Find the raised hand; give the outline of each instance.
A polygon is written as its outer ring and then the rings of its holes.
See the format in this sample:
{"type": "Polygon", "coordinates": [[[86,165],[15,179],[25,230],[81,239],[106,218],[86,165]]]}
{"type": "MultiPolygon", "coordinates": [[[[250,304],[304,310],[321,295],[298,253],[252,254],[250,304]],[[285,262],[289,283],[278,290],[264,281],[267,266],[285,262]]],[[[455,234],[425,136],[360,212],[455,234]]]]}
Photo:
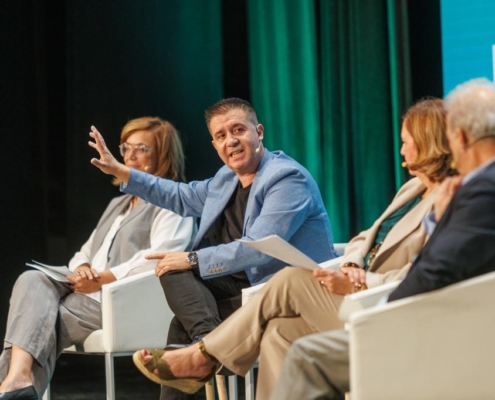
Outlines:
{"type": "Polygon", "coordinates": [[[102,136],[93,125],[89,134],[94,140],[94,142],[90,141],[88,143],[90,147],[92,147],[98,151],[100,159],[95,158],[91,159],[91,163],[97,167],[106,174],[113,175],[124,182],[127,183],[130,173],[130,169],[116,160],[108,149],[102,136]]]}

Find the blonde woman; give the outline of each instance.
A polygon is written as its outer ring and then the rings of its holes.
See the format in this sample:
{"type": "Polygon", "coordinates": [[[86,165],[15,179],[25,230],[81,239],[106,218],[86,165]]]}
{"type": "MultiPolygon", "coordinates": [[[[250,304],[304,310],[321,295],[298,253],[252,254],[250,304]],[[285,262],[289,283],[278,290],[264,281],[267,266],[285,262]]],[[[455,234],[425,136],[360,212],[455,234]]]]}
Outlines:
{"type": "MultiPolygon", "coordinates": [[[[81,343],[93,331],[101,328],[101,289],[103,285],[133,274],[154,268],[156,261],[144,259],[147,254],[163,251],[176,251],[186,249],[192,240],[196,225],[192,218],[183,218],[178,215],[150,204],[135,196],[123,195],[112,200],[88,240],[69,262],[69,268],[77,274],[70,284],[53,281],[40,271],[29,271],[22,274],[16,282],[11,296],[9,314],[3,352],[0,357],[0,399],[37,399],[45,390],[54,370],[56,360],[63,349],[71,345],[81,343]]],[[[174,127],[168,122],[156,117],[144,117],[129,121],[122,130],[120,151],[126,165],[131,168],[175,180],[184,180],[184,157],[179,136],[174,127]]]]}

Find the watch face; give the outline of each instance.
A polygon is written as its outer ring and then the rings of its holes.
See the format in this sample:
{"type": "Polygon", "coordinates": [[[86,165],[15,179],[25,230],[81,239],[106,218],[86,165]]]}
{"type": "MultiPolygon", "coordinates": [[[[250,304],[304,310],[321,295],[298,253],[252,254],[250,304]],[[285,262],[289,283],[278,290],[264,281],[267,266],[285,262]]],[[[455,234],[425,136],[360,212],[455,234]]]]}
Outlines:
{"type": "Polygon", "coordinates": [[[196,252],[190,252],[187,257],[188,261],[190,265],[194,265],[197,264],[198,260],[198,257],[196,252]]]}

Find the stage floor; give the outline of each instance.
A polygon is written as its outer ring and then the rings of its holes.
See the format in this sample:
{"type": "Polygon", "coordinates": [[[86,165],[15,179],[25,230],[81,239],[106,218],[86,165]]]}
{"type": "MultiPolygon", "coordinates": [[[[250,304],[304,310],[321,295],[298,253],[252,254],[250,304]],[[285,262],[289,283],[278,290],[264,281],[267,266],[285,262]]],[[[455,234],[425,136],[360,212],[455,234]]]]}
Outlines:
{"type": "MultiPolygon", "coordinates": [[[[106,400],[104,356],[75,355],[71,354],[62,354],[58,361],[54,376],[51,383],[51,400],[106,400]]],[[[134,365],[130,357],[115,357],[115,378],[116,400],[159,400],[160,387],[143,376],[134,365]]],[[[239,390],[239,400],[244,400],[244,378],[238,378],[239,390]]],[[[207,400],[203,388],[196,396],[196,400],[207,400]]]]}
{"type": "MultiPolygon", "coordinates": [[[[54,376],[51,383],[51,400],[105,400],[105,383],[104,356],[94,356],[62,354],[58,361],[54,376]]],[[[130,357],[115,357],[115,376],[116,400],[159,400],[160,387],[146,378],[137,370],[130,357]]],[[[196,397],[197,400],[205,400],[204,390],[201,390],[196,397]]]]}

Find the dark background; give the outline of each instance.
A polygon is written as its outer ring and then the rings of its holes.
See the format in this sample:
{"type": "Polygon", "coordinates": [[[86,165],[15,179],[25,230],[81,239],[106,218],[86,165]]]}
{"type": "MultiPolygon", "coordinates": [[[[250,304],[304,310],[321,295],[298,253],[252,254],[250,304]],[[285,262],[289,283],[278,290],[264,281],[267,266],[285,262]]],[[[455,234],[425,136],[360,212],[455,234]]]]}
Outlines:
{"type": "MultiPolygon", "coordinates": [[[[25,268],[25,262],[34,259],[53,264],[65,264],[88,237],[109,200],[118,194],[118,189],[110,184],[111,178],[102,174],[88,162],[96,153],[87,145],[89,128],[93,124],[104,134],[110,149],[116,150],[121,127],[130,119],[146,115],[157,115],[171,121],[180,131],[185,145],[188,180],[196,180],[212,176],[221,163],[213,149],[203,118],[204,109],[223,97],[237,96],[250,100],[246,0],[213,2],[172,0],[120,1],[2,0],[0,6],[0,120],[2,142],[0,160],[2,193],[0,200],[2,215],[0,249],[2,254],[0,300],[0,332],[4,332],[10,293],[16,278],[25,268]]],[[[413,95],[414,101],[426,95],[442,96],[442,74],[439,0],[408,0],[409,39],[413,95]]]]}

